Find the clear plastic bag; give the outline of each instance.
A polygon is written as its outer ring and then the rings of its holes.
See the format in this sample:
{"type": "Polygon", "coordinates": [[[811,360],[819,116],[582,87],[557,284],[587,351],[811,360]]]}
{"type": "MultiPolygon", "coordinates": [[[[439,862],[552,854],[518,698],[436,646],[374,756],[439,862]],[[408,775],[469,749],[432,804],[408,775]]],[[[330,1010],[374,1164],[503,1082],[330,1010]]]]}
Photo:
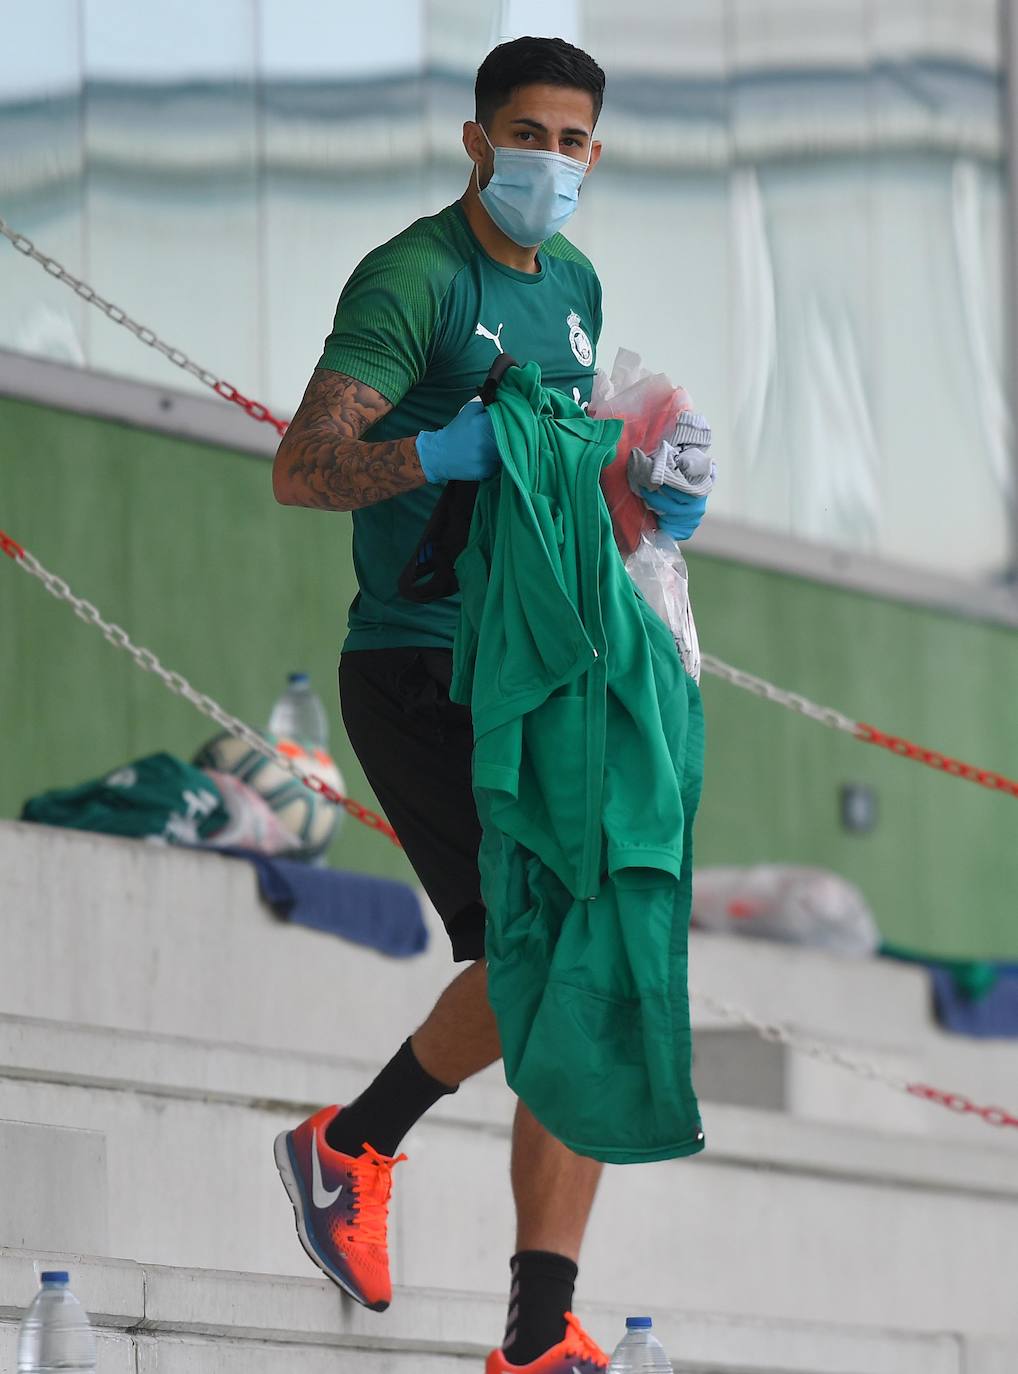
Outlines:
{"type": "Polygon", "coordinates": [[[612,521],[616,543],[624,558],[636,551],[643,532],[654,533],[657,528],[656,519],[630,487],[628,476],[628,459],[635,447],[651,453],[675,427],[681,414],[692,409],[692,402],[684,388],[674,386],[664,373],[652,374],[635,352],[619,348],[610,376],[601,370],[595,374],[588,414],[593,418],[621,419],[623,427],[615,459],[602,470],[601,487],[612,521]]]}
{"type": "Polygon", "coordinates": [[[715,932],[804,945],[851,957],[864,957],[876,954],[881,937],[869,905],[857,887],[832,871],[804,866],[767,864],[750,867],[708,867],[695,870],[691,924],[696,928],[715,932]]]}
{"type": "Polygon", "coordinates": [[[612,522],[615,539],[628,573],[648,604],[671,629],[686,671],[699,683],[700,653],[688,590],[688,571],[678,543],[659,529],[655,516],[631,487],[628,471],[630,456],[635,449],[649,455],[676,430],[681,415],[694,409],[686,389],[674,386],[666,375],[651,373],[637,353],[619,348],[611,373],[596,372],[588,412],[594,418],[621,419],[623,428],[614,460],[601,471],[601,487],[612,522]]]}
{"type": "Polygon", "coordinates": [[[648,604],[672,631],[685,671],[699,684],[701,665],[699,644],[688,591],[688,570],[678,543],[660,529],[642,532],[635,550],[625,558],[626,570],[648,604]]]}

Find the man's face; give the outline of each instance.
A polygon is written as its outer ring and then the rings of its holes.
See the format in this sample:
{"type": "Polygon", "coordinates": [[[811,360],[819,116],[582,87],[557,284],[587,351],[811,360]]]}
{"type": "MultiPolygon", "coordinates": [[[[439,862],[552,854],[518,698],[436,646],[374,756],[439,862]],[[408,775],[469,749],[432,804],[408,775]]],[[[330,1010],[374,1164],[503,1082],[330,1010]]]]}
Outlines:
{"type": "MultiPolygon", "coordinates": [[[[509,101],[495,112],[484,130],[493,146],[555,152],[587,162],[589,154],[590,170],[596,165],[601,153],[601,144],[593,138],[594,120],[593,100],[585,90],[538,84],[520,88],[514,92],[509,101]]],[[[464,127],[464,146],[478,168],[479,185],[482,189],[492,177],[494,156],[478,124],[470,120],[464,127]]]]}

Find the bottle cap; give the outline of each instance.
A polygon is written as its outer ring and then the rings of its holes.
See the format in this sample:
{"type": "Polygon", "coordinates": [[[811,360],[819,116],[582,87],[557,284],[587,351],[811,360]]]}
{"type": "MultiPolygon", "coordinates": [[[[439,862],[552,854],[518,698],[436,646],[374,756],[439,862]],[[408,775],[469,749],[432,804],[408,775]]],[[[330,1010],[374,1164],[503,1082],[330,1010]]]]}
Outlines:
{"type": "Polygon", "coordinates": [[[652,1328],[652,1318],[645,1316],[631,1316],[626,1318],[626,1325],[627,1329],[648,1329],[652,1328]]]}
{"type": "Polygon", "coordinates": [[[69,1283],[69,1273],[66,1271],[46,1271],[41,1273],[40,1278],[42,1283],[69,1283]]]}
{"type": "Polygon", "coordinates": [[[291,685],[307,685],[310,680],[310,675],[304,670],[299,672],[291,672],[288,676],[288,680],[291,685]]]}

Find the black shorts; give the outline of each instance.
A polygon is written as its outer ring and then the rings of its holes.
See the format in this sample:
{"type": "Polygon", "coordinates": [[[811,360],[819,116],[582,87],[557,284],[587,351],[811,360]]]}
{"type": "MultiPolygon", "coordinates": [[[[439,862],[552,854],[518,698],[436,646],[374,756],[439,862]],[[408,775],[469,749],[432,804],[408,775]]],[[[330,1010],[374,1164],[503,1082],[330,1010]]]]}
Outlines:
{"type": "Polygon", "coordinates": [[[414,871],[445,924],[456,961],[476,960],[484,956],[485,911],[481,901],[477,858],[481,831],[471,789],[473,734],[469,708],[451,702],[448,694],[452,671],[452,651],[422,647],[351,651],[342,655],[340,663],[340,702],[346,730],[369,783],[400,840],[414,871]]]}

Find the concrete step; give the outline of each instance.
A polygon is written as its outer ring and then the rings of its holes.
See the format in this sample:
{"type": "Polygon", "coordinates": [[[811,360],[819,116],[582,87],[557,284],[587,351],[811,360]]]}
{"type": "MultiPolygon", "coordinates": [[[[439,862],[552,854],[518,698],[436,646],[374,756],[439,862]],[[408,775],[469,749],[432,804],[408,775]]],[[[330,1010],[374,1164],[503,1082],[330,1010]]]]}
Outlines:
{"type": "MultiPolygon", "coordinates": [[[[502,1296],[399,1288],[387,1314],[372,1314],[343,1298],[325,1279],[189,1270],[76,1257],[69,1259],[73,1288],[98,1326],[101,1374],[276,1374],[280,1369],[298,1367],[307,1374],[410,1374],[465,1374],[482,1369],[485,1354],[500,1338],[505,1318],[502,1296]]],[[[1018,1342],[969,1340],[949,1330],[920,1335],[889,1328],[855,1330],[840,1323],[819,1325],[797,1320],[763,1320],[657,1305],[654,1323],[678,1372],[726,1374],[1004,1374],[1003,1360],[1018,1356],[1018,1342]]],[[[65,1260],[0,1249],[0,1368],[12,1369],[16,1323],[34,1293],[36,1265],[65,1260]]],[[[626,1308],[615,1304],[582,1304],[579,1314],[600,1343],[611,1346],[623,1331],[626,1308]]]]}
{"type": "MultiPolygon", "coordinates": [[[[10,911],[22,913],[33,934],[8,952],[0,972],[0,1007],[14,1013],[300,1050],[319,1042],[327,1029],[355,1034],[365,1043],[426,1011],[451,975],[448,946],[440,926],[426,955],[395,961],[337,939],[277,922],[260,903],[251,866],[235,860],[102,836],[11,822],[0,822],[0,867],[4,871],[10,911]],[[350,1024],[336,1025],[345,1010],[350,1024]]],[[[839,960],[815,951],[695,933],[692,938],[692,980],[707,991],[739,1001],[766,1017],[782,1014],[824,1036],[846,1038],[861,1045],[915,1048],[930,1035],[925,976],[913,969],[884,962],[839,960]]],[[[704,1028],[725,1023],[703,1010],[697,1017],[704,1028]]]]}
{"type": "MultiPolygon", "coordinates": [[[[1018,1150],[999,1148],[989,1131],[967,1147],[715,1104],[705,1109],[708,1151],[695,1159],[607,1171],[583,1261],[583,1293],[594,1300],[674,1305],[677,1293],[696,1308],[741,1316],[934,1330],[1018,1332],[1012,1275],[1018,1270],[1018,1150]]],[[[4,1098],[22,1119],[103,1129],[106,1135],[110,1186],[110,1251],[163,1265],[306,1274],[310,1266],[294,1239],[292,1215],[271,1162],[272,1139],[316,1105],[353,1096],[371,1068],[351,1061],[7,1017],[0,1018],[0,1082],[4,1098]]],[[[411,1163],[398,1169],[392,1221],[393,1274],[402,1285],[495,1293],[503,1287],[514,1235],[506,1173],[512,1098],[491,1072],[443,1102],[406,1142],[411,1163]]]]}
{"type": "Polygon", "coordinates": [[[425,1015],[451,976],[447,948],[436,938],[426,954],[407,960],[390,959],[337,938],[281,922],[260,902],[253,868],[245,862],[204,853],[13,822],[0,822],[0,870],[5,874],[5,909],[23,923],[24,938],[10,942],[0,963],[0,1006],[7,1013],[297,1051],[339,1042],[354,1055],[378,1043],[387,1045],[425,1015]]]}
{"type": "MultiPolygon", "coordinates": [[[[108,1208],[105,1137],[101,1131],[43,1126],[29,1122],[0,1119],[0,1243],[23,1248],[56,1248],[102,1254],[108,1249],[108,1208]]],[[[0,1114],[6,1107],[0,1082],[0,1114]]]]}
{"type": "MultiPolygon", "coordinates": [[[[259,903],[253,871],[246,864],[205,854],[4,821],[0,826],[0,867],[5,872],[9,911],[22,913],[26,937],[10,943],[0,964],[0,1006],[9,1013],[301,1053],[328,1045],[353,1060],[382,1057],[425,1016],[452,974],[444,933],[429,911],[435,937],[427,954],[413,960],[393,960],[343,941],[279,922],[259,903]]],[[[930,1020],[925,974],[890,962],[840,960],[812,950],[699,934],[690,941],[693,986],[743,1006],[764,1021],[784,1020],[803,1032],[862,1053],[886,1067],[1018,1109],[1018,1042],[974,1043],[942,1033],[930,1020]]],[[[974,1126],[776,1046],[758,1045],[752,1033],[732,1030],[693,996],[694,1020],[699,1036],[695,1077],[702,1097],[838,1121],[864,1120],[880,1127],[968,1140],[974,1126]]]]}
{"type": "Polygon", "coordinates": [[[701,933],[691,937],[690,971],[694,1028],[695,1077],[700,1094],[708,1099],[789,1112],[830,1121],[867,1121],[882,1128],[933,1135],[966,1143],[972,1139],[974,1121],[911,1099],[739,1027],[706,1010],[696,990],[738,1006],[764,1023],[778,1022],[823,1045],[842,1049],[892,1075],[964,1093],[982,1105],[1003,1105],[1018,1114],[1018,1039],[976,1040],[944,1031],[932,1018],[929,978],[925,971],[880,959],[850,960],[803,948],[701,933]]]}

